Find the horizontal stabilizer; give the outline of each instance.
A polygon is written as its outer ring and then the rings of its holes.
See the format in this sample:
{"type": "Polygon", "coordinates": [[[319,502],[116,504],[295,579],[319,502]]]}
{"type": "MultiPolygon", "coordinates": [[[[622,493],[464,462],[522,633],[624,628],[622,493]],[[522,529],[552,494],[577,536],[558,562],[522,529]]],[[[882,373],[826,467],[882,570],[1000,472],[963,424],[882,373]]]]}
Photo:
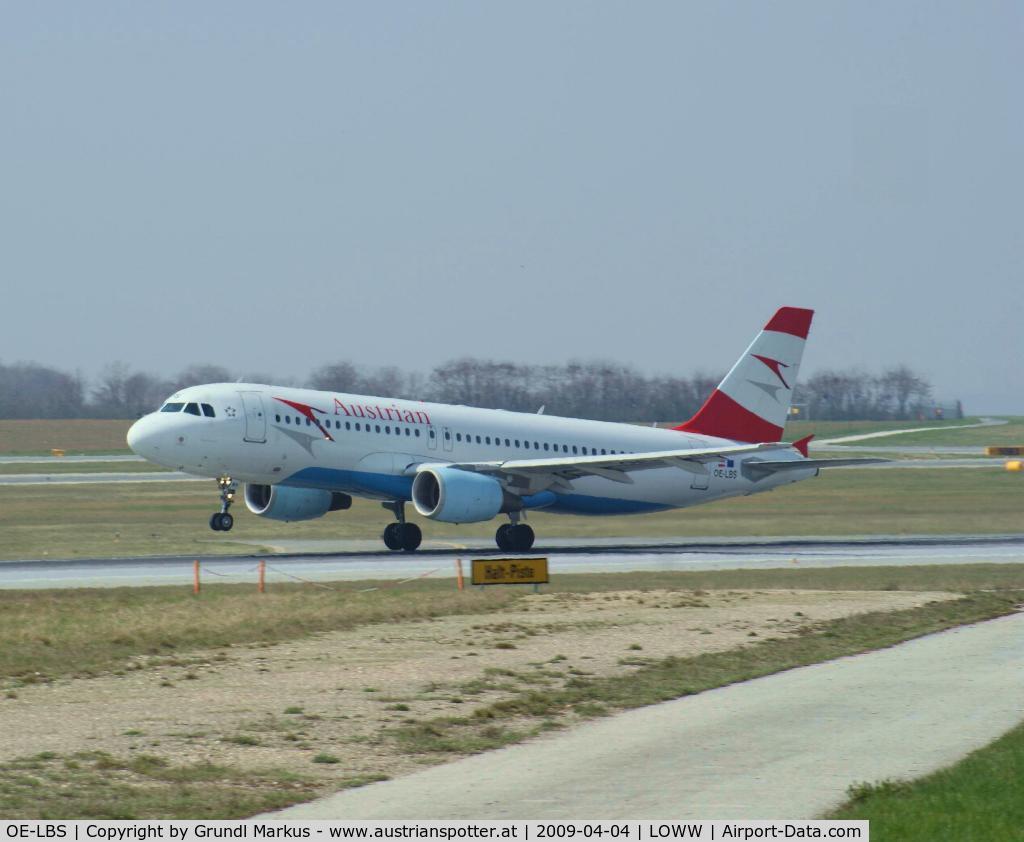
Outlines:
{"type": "Polygon", "coordinates": [[[745,469],[751,472],[767,474],[783,471],[858,466],[888,462],[893,460],[881,458],[836,458],[834,459],[810,459],[779,461],[747,461],[744,465],[745,469]]]}

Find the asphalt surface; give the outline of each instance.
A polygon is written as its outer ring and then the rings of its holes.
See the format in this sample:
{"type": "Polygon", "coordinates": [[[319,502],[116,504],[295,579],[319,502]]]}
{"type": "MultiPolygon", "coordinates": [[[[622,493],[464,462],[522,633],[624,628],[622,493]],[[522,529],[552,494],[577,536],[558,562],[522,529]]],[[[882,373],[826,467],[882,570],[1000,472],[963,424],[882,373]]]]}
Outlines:
{"type": "Polygon", "coordinates": [[[353,789],[257,819],[510,819],[514,818],[787,819],[813,818],[843,802],[850,783],[918,777],[952,763],[1016,726],[1024,716],[1024,613],[922,638],[888,649],[790,671],[599,720],[561,734],[439,766],[394,780],[353,789]]]}
{"type": "Polygon", "coordinates": [[[54,485],[77,484],[122,483],[180,482],[202,482],[211,483],[216,482],[210,478],[200,477],[180,472],[154,471],[152,472],[106,472],[15,474],[0,474],[0,485],[54,485]]]}
{"type": "MultiPolygon", "coordinates": [[[[1000,536],[936,536],[828,539],[800,538],[695,539],[685,542],[652,543],[651,539],[569,540],[547,541],[536,546],[529,556],[549,556],[551,573],[703,570],[854,566],[890,566],[977,563],[1024,563],[1024,535],[1000,536]]],[[[498,552],[490,541],[480,540],[455,548],[424,549],[411,555],[379,550],[377,541],[326,542],[296,541],[305,551],[266,556],[268,583],[301,580],[317,582],[376,579],[401,580],[425,576],[454,577],[456,559],[505,555],[498,552]],[[332,548],[327,552],[310,552],[316,547],[332,548]]],[[[192,583],[194,557],[148,557],[144,558],[0,561],[0,589],[132,586],[192,583]]],[[[258,555],[200,557],[204,581],[253,582],[258,555]]]]}

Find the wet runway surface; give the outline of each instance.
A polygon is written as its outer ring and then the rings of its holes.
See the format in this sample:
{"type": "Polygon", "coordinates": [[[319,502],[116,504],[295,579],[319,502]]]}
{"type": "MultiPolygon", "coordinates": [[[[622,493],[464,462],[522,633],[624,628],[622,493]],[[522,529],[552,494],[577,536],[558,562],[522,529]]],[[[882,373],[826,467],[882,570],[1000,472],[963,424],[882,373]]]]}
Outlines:
{"type": "MultiPolygon", "coordinates": [[[[548,556],[552,573],[663,571],[852,566],[891,566],[976,563],[1024,563],[1024,535],[995,536],[936,536],[832,539],[798,538],[706,540],[661,543],[640,538],[605,542],[579,541],[549,541],[536,547],[528,556],[548,556]]],[[[454,577],[456,559],[506,556],[481,541],[478,546],[423,550],[411,555],[359,549],[347,552],[199,557],[204,582],[255,582],[255,567],[261,557],[267,560],[267,581],[400,580],[423,576],[454,577]]],[[[0,561],[0,588],[102,587],[192,583],[194,557],[150,557],[115,559],[0,561]]]]}

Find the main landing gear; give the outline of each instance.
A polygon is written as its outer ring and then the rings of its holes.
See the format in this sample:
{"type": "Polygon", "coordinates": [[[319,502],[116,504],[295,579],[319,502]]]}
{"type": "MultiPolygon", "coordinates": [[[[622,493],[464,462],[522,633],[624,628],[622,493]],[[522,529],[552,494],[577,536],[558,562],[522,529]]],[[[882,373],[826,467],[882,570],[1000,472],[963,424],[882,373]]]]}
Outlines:
{"type": "Polygon", "coordinates": [[[534,532],[528,524],[519,521],[520,512],[513,512],[509,514],[513,522],[501,526],[496,530],[495,538],[498,548],[507,552],[526,552],[532,548],[535,538],[534,532]]]}
{"type": "Polygon", "coordinates": [[[210,528],[215,531],[230,531],[233,526],[233,516],[229,513],[229,509],[233,502],[238,485],[229,477],[222,477],[217,480],[220,492],[221,506],[221,511],[211,515],[209,522],[210,528]]]}
{"type": "Polygon", "coordinates": [[[395,551],[401,550],[407,552],[413,552],[420,546],[422,539],[422,533],[418,525],[405,522],[404,501],[382,503],[383,507],[393,512],[398,521],[387,525],[383,534],[383,540],[388,549],[395,551]]]}

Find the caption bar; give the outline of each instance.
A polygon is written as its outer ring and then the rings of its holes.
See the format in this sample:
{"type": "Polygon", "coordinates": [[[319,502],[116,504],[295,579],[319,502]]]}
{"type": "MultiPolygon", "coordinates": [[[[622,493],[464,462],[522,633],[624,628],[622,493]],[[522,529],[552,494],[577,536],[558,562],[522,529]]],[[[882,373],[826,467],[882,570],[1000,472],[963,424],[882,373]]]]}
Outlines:
{"type": "Polygon", "coordinates": [[[148,842],[152,840],[174,840],[178,842],[196,842],[200,840],[250,840],[283,839],[328,840],[478,840],[516,840],[522,842],[557,840],[622,840],[626,842],[648,842],[652,840],[757,840],[814,839],[869,840],[868,821],[783,820],[765,821],[675,821],[653,820],[589,821],[535,820],[499,821],[185,821],[68,821],[0,821],[0,840],[17,840],[61,842],[148,842]]]}

